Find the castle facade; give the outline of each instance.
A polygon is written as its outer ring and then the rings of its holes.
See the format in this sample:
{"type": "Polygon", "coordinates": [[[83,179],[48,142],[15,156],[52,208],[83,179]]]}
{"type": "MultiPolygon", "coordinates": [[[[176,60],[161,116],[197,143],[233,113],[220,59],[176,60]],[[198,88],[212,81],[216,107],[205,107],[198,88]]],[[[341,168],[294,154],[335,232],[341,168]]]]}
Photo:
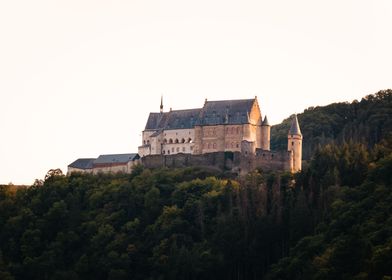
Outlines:
{"type": "Polygon", "coordinates": [[[173,156],[188,154],[186,162],[190,162],[204,158],[209,159],[214,157],[204,155],[214,153],[231,152],[236,154],[236,168],[246,171],[256,168],[260,168],[273,170],[278,169],[296,172],[302,169],[302,136],[297,117],[293,117],[291,126],[288,135],[288,144],[287,151],[274,152],[270,150],[270,127],[266,115],[263,120],[257,97],[253,99],[210,101],[206,99],[202,108],[183,110],[171,110],[167,112],[163,112],[163,103],[161,98],[160,112],[150,113],[144,130],[142,134],[142,145],[137,148],[143,164],[167,165],[168,159],[172,159],[172,166],[175,159],[185,158],[173,156]]]}

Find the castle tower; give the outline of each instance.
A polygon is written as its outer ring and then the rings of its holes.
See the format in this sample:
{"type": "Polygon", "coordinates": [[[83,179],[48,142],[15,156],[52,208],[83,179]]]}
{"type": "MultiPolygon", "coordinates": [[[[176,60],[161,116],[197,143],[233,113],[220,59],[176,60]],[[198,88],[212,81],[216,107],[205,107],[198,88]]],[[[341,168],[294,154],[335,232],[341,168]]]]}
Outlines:
{"type": "Polygon", "coordinates": [[[270,126],[268,120],[266,115],[261,125],[261,149],[266,150],[270,150],[270,126]]]}
{"type": "Polygon", "coordinates": [[[288,133],[288,151],[292,151],[293,155],[293,172],[297,172],[301,170],[302,166],[302,136],[300,128],[297,117],[295,114],[292,120],[290,129],[288,133]]]}

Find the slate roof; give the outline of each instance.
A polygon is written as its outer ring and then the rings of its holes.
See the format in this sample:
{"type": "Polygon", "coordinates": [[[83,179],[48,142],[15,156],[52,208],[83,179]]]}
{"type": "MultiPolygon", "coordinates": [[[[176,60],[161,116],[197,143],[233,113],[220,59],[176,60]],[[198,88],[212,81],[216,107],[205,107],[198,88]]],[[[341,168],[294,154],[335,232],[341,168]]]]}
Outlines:
{"type": "Polygon", "coordinates": [[[198,125],[209,125],[232,124],[244,124],[249,123],[249,114],[256,99],[243,99],[241,100],[235,100],[213,101],[206,101],[202,109],[197,122],[198,125]]]}
{"type": "Polygon", "coordinates": [[[82,158],[75,160],[75,161],[68,165],[68,167],[76,168],[81,169],[92,169],[93,167],[93,163],[95,159],[96,158],[82,158]]]}
{"type": "Polygon", "coordinates": [[[270,126],[266,115],[265,116],[265,117],[262,123],[263,126],[270,126]]]}
{"type": "Polygon", "coordinates": [[[94,164],[98,164],[117,163],[126,163],[140,158],[141,157],[137,154],[135,153],[131,153],[129,154],[114,154],[100,155],[95,161],[94,159],[94,164]]]}
{"type": "Polygon", "coordinates": [[[194,127],[195,123],[198,118],[201,109],[190,109],[186,110],[173,110],[168,112],[162,113],[150,113],[145,129],[146,130],[161,130],[166,129],[164,130],[173,129],[189,129],[194,127]]]}
{"type": "Polygon", "coordinates": [[[297,115],[293,115],[295,116],[292,119],[291,126],[289,132],[290,135],[302,135],[301,132],[297,117],[297,115]]]}
{"type": "Polygon", "coordinates": [[[176,129],[187,129],[194,128],[195,125],[209,125],[232,124],[245,124],[249,123],[249,114],[256,99],[242,99],[238,100],[206,101],[202,108],[183,110],[172,110],[168,112],[160,113],[150,113],[144,130],[152,130],[156,131],[154,134],[155,136],[163,130],[176,129]]]}
{"type": "Polygon", "coordinates": [[[162,118],[166,113],[150,113],[149,115],[145,129],[146,130],[154,130],[159,128],[159,124],[162,118]]]}

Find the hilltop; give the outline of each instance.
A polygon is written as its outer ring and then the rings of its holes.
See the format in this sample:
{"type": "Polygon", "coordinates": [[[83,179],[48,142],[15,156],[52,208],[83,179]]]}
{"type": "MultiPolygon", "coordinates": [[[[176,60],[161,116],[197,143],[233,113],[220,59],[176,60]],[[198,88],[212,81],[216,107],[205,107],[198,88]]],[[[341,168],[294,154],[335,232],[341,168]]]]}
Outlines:
{"type": "MultiPolygon", "coordinates": [[[[392,241],[392,142],[390,117],[392,91],[386,90],[365,98],[359,102],[336,104],[308,109],[298,116],[303,122],[302,132],[311,147],[307,167],[298,173],[254,171],[242,177],[212,169],[195,167],[175,169],[159,168],[151,170],[139,166],[130,174],[103,175],[77,174],[66,176],[54,173],[45,180],[27,188],[12,189],[8,186],[0,186],[0,279],[284,279],[387,279],[391,277],[392,241]],[[358,108],[349,120],[348,113],[354,107],[358,108]],[[335,120],[332,125],[323,121],[329,118],[335,120]],[[314,129],[332,128],[323,133],[314,129]],[[366,137],[359,136],[366,132],[366,137]]],[[[285,129],[284,123],[273,128],[282,133],[285,129]]],[[[277,137],[274,145],[280,145],[277,137]]]]}

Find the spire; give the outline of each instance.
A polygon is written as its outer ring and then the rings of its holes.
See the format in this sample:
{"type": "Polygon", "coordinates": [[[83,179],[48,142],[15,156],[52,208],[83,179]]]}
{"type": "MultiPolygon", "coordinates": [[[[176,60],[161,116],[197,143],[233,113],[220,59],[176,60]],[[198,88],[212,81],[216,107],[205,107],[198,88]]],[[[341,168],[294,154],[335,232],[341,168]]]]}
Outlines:
{"type": "Polygon", "coordinates": [[[262,123],[262,126],[270,126],[267,118],[267,115],[265,115],[265,117],[262,123]]]}
{"type": "Polygon", "coordinates": [[[160,109],[160,113],[163,113],[163,97],[161,94],[161,100],[160,109]]]}
{"type": "Polygon", "coordinates": [[[291,126],[289,132],[290,135],[302,135],[301,132],[297,117],[296,113],[292,119],[291,126]]]}

